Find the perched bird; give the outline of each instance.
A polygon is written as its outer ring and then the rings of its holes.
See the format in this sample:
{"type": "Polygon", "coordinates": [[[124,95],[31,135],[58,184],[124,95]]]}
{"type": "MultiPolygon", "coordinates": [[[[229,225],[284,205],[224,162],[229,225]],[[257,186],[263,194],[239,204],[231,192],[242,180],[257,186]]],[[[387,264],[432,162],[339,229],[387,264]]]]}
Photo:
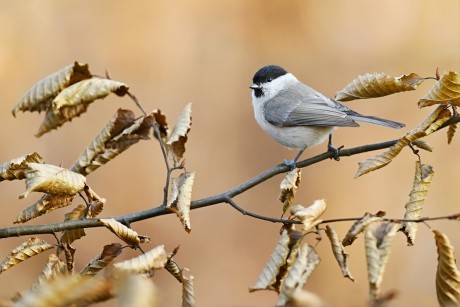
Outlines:
{"type": "Polygon", "coordinates": [[[295,76],[278,66],[268,65],[257,71],[253,78],[253,83],[250,87],[252,91],[252,102],[254,109],[255,118],[260,127],[281,145],[290,149],[301,149],[293,160],[285,161],[285,165],[294,168],[298,159],[305,149],[320,144],[329,136],[328,151],[334,151],[334,159],[339,160],[339,150],[331,145],[331,134],[335,128],[343,126],[352,127],[357,127],[359,122],[374,124],[397,129],[404,127],[404,124],[372,116],[361,115],[335,100],[320,93],[299,81],[295,76]]]}

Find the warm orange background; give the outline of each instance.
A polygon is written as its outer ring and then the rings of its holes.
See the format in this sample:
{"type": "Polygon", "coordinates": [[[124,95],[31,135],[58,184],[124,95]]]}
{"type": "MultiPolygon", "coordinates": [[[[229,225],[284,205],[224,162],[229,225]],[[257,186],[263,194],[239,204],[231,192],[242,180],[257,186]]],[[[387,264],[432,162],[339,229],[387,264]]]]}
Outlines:
{"type": "MultiPolygon", "coordinates": [[[[0,11],[0,54],[1,98],[0,162],[34,151],[41,153],[48,163],[69,166],[119,107],[136,109],[128,98],[109,97],[90,106],[89,111],[65,126],[38,139],[34,135],[44,114],[19,113],[15,120],[10,111],[19,99],[36,81],[76,60],[89,63],[93,73],[102,75],[107,68],[113,78],[127,83],[148,110],[160,107],[172,124],[186,102],[193,102],[193,124],[187,148],[187,169],[197,171],[193,199],[217,194],[235,186],[295,154],[278,146],[254,122],[249,87],[254,71],[267,64],[281,65],[314,88],[331,96],[360,74],[368,72],[386,72],[395,76],[412,72],[433,77],[435,70],[460,70],[459,9],[457,0],[432,1],[362,1],[188,1],[2,1],[0,11]]],[[[163,243],[169,251],[180,244],[177,262],[195,275],[196,299],[199,306],[272,306],[277,299],[273,292],[248,293],[277,242],[279,226],[243,216],[225,204],[192,211],[192,234],[186,234],[176,216],[170,215],[134,224],[135,231],[152,237],[152,247],[163,243]]],[[[329,206],[323,218],[356,217],[366,212],[387,211],[390,217],[401,217],[412,185],[415,156],[405,149],[398,159],[382,170],[353,180],[358,162],[375,153],[368,153],[343,159],[339,162],[326,161],[303,170],[302,185],[295,202],[307,205],[317,198],[326,198],[329,206]]],[[[108,201],[103,216],[120,215],[158,205],[161,201],[165,170],[158,144],[154,141],[140,143],[87,178],[88,184],[108,201]]],[[[435,290],[436,253],[432,233],[421,224],[415,247],[406,247],[404,235],[397,236],[383,283],[383,290],[395,289],[400,293],[392,306],[433,306],[437,304],[435,290]]],[[[397,138],[423,119],[431,110],[419,110],[416,101],[432,87],[433,81],[426,81],[417,91],[374,100],[350,102],[349,106],[358,111],[404,122],[409,126],[403,132],[367,125],[357,129],[345,128],[335,133],[335,144],[350,147],[397,138]]],[[[316,246],[323,261],[305,287],[335,306],[366,305],[367,281],[363,244],[361,238],[347,250],[351,255],[351,269],[356,279],[354,284],[343,278],[325,239],[316,246]]],[[[427,139],[436,148],[434,153],[422,152],[422,161],[434,166],[435,174],[422,215],[435,216],[458,212],[459,191],[458,138],[448,147],[444,131],[427,139]]],[[[235,198],[244,209],[270,216],[279,217],[278,185],[283,177],[279,176],[235,198]]],[[[41,270],[47,256],[41,255],[0,275],[0,297],[28,289],[41,270]]],[[[24,182],[1,182],[2,211],[1,227],[10,227],[18,212],[40,196],[32,194],[27,200],[17,200],[24,187],[24,182]]],[[[102,245],[119,240],[105,229],[89,229],[86,237],[75,243],[78,270],[99,252],[102,245]]],[[[161,271],[153,278],[160,294],[161,306],[180,306],[182,288],[167,272],[161,271]]],[[[428,224],[447,233],[460,254],[459,224],[443,221],[428,224]]],[[[0,259],[26,238],[11,238],[0,241],[0,259]]],[[[40,224],[62,221],[67,208],[29,222],[40,224]]],[[[342,238],[350,224],[343,222],[334,225],[342,238]]],[[[322,153],[324,144],[306,152],[305,157],[322,153]]],[[[138,252],[125,251],[120,259],[132,256],[138,252]]],[[[52,235],[40,236],[53,243],[52,235]]],[[[315,243],[313,235],[306,240],[315,243]]]]}

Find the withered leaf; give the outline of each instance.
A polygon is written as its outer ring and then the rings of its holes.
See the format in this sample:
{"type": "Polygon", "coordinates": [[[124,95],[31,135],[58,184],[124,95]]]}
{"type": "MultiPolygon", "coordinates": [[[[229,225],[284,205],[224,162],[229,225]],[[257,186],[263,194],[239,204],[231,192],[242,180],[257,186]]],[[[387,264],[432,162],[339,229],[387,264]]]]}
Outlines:
{"type": "MultiPolygon", "coordinates": [[[[158,126],[160,134],[161,137],[163,142],[165,142],[167,137],[169,133],[169,129],[166,117],[159,109],[156,109],[152,111],[152,114],[155,120],[155,122],[158,126]]],[[[157,135],[153,135],[156,137],[157,139],[157,135]]]]}
{"type": "Polygon", "coordinates": [[[444,73],[440,78],[434,85],[431,89],[423,98],[419,100],[418,105],[420,108],[437,104],[451,104],[456,106],[460,106],[460,76],[458,73],[451,71],[452,72],[444,73]]]}
{"type": "Polygon", "coordinates": [[[30,238],[19,246],[13,249],[6,258],[0,265],[0,274],[19,263],[28,259],[49,249],[53,248],[53,246],[45,241],[35,237],[30,238]]]}
{"type": "Polygon", "coordinates": [[[433,151],[433,147],[423,140],[419,139],[416,140],[411,142],[412,144],[413,145],[421,149],[425,150],[429,152],[431,152],[433,151]]]}
{"type": "Polygon", "coordinates": [[[302,232],[305,233],[320,223],[322,222],[318,219],[326,209],[327,205],[324,199],[318,199],[320,200],[315,200],[313,204],[306,208],[300,205],[296,205],[292,207],[290,211],[292,216],[296,218],[302,222],[303,228],[302,232]]]}
{"type": "Polygon", "coordinates": [[[460,273],[457,267],[454,253],[454,249],[446,235],[437,230],[433,230],[437,248],[438,258],[438,263],[436,275],[436,286],[437,298],[440,306],[458,306],[460,303],[460,273]]]}
{"type": "Polygon", "coordinates": [[[64,243],[60,245],[58,251],[59,252],[63,251],[65,257],[67,270],[70,275],[73,275],[74,273],[75,259],[74,254],[75,256],[76,249],[71,246],[71,245],[67,243],[64,243]]]}
{"type": "Polygon", "coordinates": [[[101,253],[91,260],[86,266],[80,273],[80,275],[94,275],[110,264],[117,256],[121,254],[122,250],[122,245],[118,243],[114,243],[109,245],[105,245],[101,253]]]}
{"type": "Polygon", "coordinates": [[[147,273],[155,269],[160,269],[164,267],[168,259],[166,252],[164,248],[164,245],[160,245],[149,251],[135,258],[121,262],[115,263],[114,267],[119,270],[142,274],[147,273]]]}
{"type": "Polygon", "coordinates": [[[194,172],[187,172],[182,174],[178,177],[173,179],[172,184],[170,200],[168,202],[165,208],[175,213],[179,218],[183,225],[185,230],[190,233],[191,229],[190,214],[191,194],[195,176],[194,172]]]}
{"type": "Polygon", "coordinates": [[[41,192],[56,195],[63,195],[72,196],[83,190],[86,184],[86,178],[80,174],[71,171],[54,165],[34,163],[28,163],[28,166],[25,172],[26,178],[26,191],[20,195],[20,198],[26,198],[30,192],[41,192]]]}
{"type": "MultiPolygon", "coordinates": [[[[419,219],[423,208],[425,199],[434,173],[433,169],[430,165],[422,164],[418,161],[416,161],[415,175],[414,176],[413,187],[409,195],[409,201],[405,204],[406,211],[403,219],[419,219]]],[[[413,245],[415,240],[416,234],[418,227],[418,223],[412,222],[402,222],[400,229],[407,237],[407,241],[408,245],[413,245]]]]}
{"type": "Polygon", "coordinates": [[[457,130],[458,123],[450,124],[447,132],[447,141],[449,145],[452,141],[455,134],[457,130]]]}
{"type": "Polygon", "coordinates": [[[66,264],[61,260],[54,254],[50,254],[48,258],[48,260],[43,270],[40,275],[39,274],[38,280],[32,287],[33,290],[37,290],[40,286],[42,284],[48,281],[50,281],[56,278],[65,274],[66,270],[66,264]]]}
{"type": "Polygon", "coordinates": [[[17,179],[21,180],[26,178],[25,173],[26,168],[27,170],[28,163],[34,162],[35,163],[44,163],[43,159],[38,153],[35,152],[16,158],[4,163],[4,164],[0,165],[0,182],[4,180],[15,180],[17,179]]]}
{"type": "Polygon", "coordinates": [[[354,222],[350,228],[342,241],[343,246],[347,246],[352,244],[359,234],[363,231],[365,227],[371,223],[381,220],[381,217],[374,215],[370,213],[365,213],[362,218],[354,222]]]}
{"type": "Polygon", "coordinates": [[[157,291],[151,279],[148,278],[142,275],[128,273],[123,275],[119,283],[118,290],[118,302],[117,306],[149,307],[153,307],[157,306],[157,291]]]}
{"type": "Polygon", "coordinates": [[[296,289],[290,299],[287,302],[285,306],[288,307],[324,307],[328,306],[320,297],[313,293],[305,290],[300,289],[296,289]]]}
{"type": "Polygon", "coordinates": [[[182,272],[182,302],[182,307],[194,307],[195,305],[194,281],[194,277],[191,275],[188,277],[185,276],[184,271],[188,271],[188,269],[183,269],[182,272]]]}
{"type": "Polygon", "coordinates": [[[184,108],[180,114],[175,125],[171,134],[166,144],[169,152],[172,156],[174,162],[178,162],[182,159],[185,152],[185,144],[187,140],[188,136],[187,135],[190,130],[192,122],[191,111],[192,104],[188,103],[184,108]]]}
{"type": "Polygon", "coordinates": [[[139,236],[137,232],[132,229],[113,219],[100,219],[98,220],[111,231],[115,234],[126,243],[131,246],[137,246],[141,243],[146,243],[150,242],[150,238],[143,236],[139,236]]]}
{"type": "Polygon", "coordinates": [[[291,205],[301,181],[301,169],[296,168],[287,174],[280,184],[281,193],[279,199],[283,204],[283,215],[288,210],[291,205]]]}
{"type": "Polygon", "coordinates": [[[33,204],[20,212],[16,219],[13,223],[23,223],[42,215],[50,212],[57,209],[67,206],[71,204],[74,197],[75,196],[59,195],[46,194],[33,204]]]}
{"type": "MultiPolygon", "coordinates": [[[[84,228],[79,228],[81,229],[72,229],[63,231],[60,239],[61,243],[70,244],[71,244],[76,240],[77,240],[86,235],[84,228]]],[[[83,218],[87,208],[84,204],[80,204],[70,212],[66,213],[64,221],[69,221],[81,219],[83,218]]]]}
{"type": "Polygon", "coordinates": [[[50,108],[53,100],[61,90],[73,84],[82,80],[92,78],[87,64],[81,64],[75,61],[74,64],[67,66],[61,70],[50,75],[41,80],[32,87],[19,101],[12,111],[13,116],[19,111],[37,111],[39,112],[50,108]]]}
{"type": "Polygon", "coordinates": [[[326,234],[330,241],[332,250],[335,257],[341,269],[343,276],[348,278],[352,281],[355,281],[350,271],[348,266],[348,262],[349,254],[345,250],[343,244],[341,243],[335,230],[332,226],[328,225],[326,227],[326,234]]]}
{"type": "Polygon", "coordinates": [[[401,92],[415,90],[425,79],[414,73],[397,77],[393,77],[383,73],[369,73],[360,76],[354,80],[343,89],[336,93],[336,100],[341,101],[348,101],[358,99],[363,99],[379,97],[401,92]]]}
{"type": "Polygon", "coordinates": [[[281,288],[280,294],[276,306],[286,306],[286,304],[293,296],[296,290],[301,289],[305,284],[319,263],[320,259],[317,253],[313,247],[307,244],[303,244],[300,248],[296,260],[290,269],[288,275],[287,275],[281,288]]]}
{"type": "Polygon", "coordinates": [[[380,287],[388,258],[391,251],[391,248],[394,237],[399,228],[399,224],[387,222],[375,222],[367,226],[365,232],[365,241],[367,265],[368,269],[369,295],[372,301],[378,298],[380,293],[380,287]]]}

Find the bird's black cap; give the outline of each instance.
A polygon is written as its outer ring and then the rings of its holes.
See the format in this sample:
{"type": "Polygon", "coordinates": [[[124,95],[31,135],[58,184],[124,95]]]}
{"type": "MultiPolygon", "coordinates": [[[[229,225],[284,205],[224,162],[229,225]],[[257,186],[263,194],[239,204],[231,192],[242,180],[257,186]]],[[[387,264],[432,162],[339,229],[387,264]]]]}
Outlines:
{"type": "Polygon", "coordinates": [[[264,67],[257,71],[253,78],[253,83],[255,84],[259,84],[263,83],[268,82],[275,79],[288,73],[287,71],[280,67],[275,65],[269,65],[264,67]]]}

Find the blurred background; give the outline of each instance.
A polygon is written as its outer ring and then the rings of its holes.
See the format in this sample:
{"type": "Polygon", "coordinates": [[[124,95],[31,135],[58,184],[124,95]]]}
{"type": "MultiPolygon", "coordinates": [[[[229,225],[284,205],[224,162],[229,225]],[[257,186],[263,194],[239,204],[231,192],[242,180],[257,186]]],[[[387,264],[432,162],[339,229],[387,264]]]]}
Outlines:
{"type": "MultiPolygon", "coordinates": [[[[70,166],[85,147],[119,108],[136,109],[130,99],[112,96],[91,105],[87,113],[38,139],[34,137],[44,115],[36,113],[18,113],[14,119],[11,110],[24,93],[36,82],[76,60],[90,64],[91,73],[102,75],[108,70],[112,78],[128,84],[147,110],[158,108],[166,115],[171,126],[186,103],[193,102],[193,123],[186,151],[186,169],[197,173],[192,198],[197,199],[223,192],[294,156],[295,152],[280,147],[259,128],[254,119],[249,86],[255,71],[268,64],[280,65],[317,90],[331,97],[359,75],[369,72],[384,72],[396,76],[413,72],[433,77],[438,66],[441,71],[460,70],[460,6],[458,0],[318,1],[118,1],[14,1],[0,0],[0,101],[0,163],[36,150],[51,164],[70,166]]],[[[279,238],[279,225],[244,216],[226,204],[191,211],[192,233],[187,234],[174,214],[133,224],[135,231],[153,238],[146,250],[163,243],[168,251],[180,245],[176,260],[183,267],[187,267],[195,277],[196,300],[199,306],[273,306],[277,299],[274,292],[248,293],[248,287],[253,286],[279,238]]],[[[318,198],[327,198],[328,208],[322,218],[357,217],[366,212],[386,211],[389,217],[402,217],[412,184],[416,158],[410,150],[404,150],[397,159],[385,168],[353,180],[359,161],[377,153],[371,152],[335,161],[325,161],[305,169],[295,203],[308,205],[318,198]]],[[[88,177],[88,184],[107,201],[102,217],[116,216],[156,206],[161,203],[165,169],[159,145],[154,140],[141,142],[88,177]]],[[[421,224],[415,246],[407,247],[405,237],[400,233],[396,238],[382,286],[384,291],[394,289],[399,293],[391,306],[433,306],[437,304],[435,291],[436,251],[432,232],[421,224]]],[[[378,99],[348,102],[348,106],[363,114],[374,115],[406,123],[408,128],[400,131],[364,124],[359,128],[343,128],[334,133],[334,144],[350,147],[398,138],[425,118],[431,109],[418,109],[417,102],[433,85],[429,79],[415,91],[378,99]]],[[[348,250],[355,283],[343,278],[325,239],[316,246],[322,261],[305,287],[333,306],[364,306],[367,300],[368,286],[363,242],[361,237],[348,250]]],[[[422,216],[437,216],[458,212],[459,193],[458,158],[460,143],[458,135],[448,147],[444,130],[426,139],[435,149],[434,153],[421,152],[422,162],[433,165],[435,173],[422,216]]],[[[239,205],[250,211],[273,217],[280,217],[279,186],[282,176],[278,176],[235,198],[239,205]]],[[[28,289],[42,269],[49,253],[44,253],[0,275],[0,298],[28,289]]],[[[17,197],[25,189],[24,182],[1,182],[0,189],[2,208],[0,227],[10,227],[17,214],[40,197],[38,192],[21,201],[17,197]]],[[[106,229],[88,229],[87,236],[76,242],[77,271],[100,252],[102,245],[120,241],[106,229]]],[[[153,278],[159,292],[161,306],[180,306],[182,286],[164,270],[153,278]]],[[[447,234],[460,254],[459,222],[441,221],[428,223],[447,234]]],[[[68,207],[33,220],[28,224],[42,224],[62,221],[68,207]]],[[[0,254],[2,259],[26,238],[1,239],[0,254]]],[[[343,222],[333,224],[342,238],[351,223],[343,222]]],[[[324,144],[304,152],[304,158],[324,152],[324,144]]],[[[119,259],[136,256],[139,252],[125,250],[119,259]]],[[[54,243],[53,236],[39,236],[54,243]]],[[[317,244],[313,235],[305,240],[317,244]]],[[[103,304],[111,307],[115,301],[103,304]]]]}

